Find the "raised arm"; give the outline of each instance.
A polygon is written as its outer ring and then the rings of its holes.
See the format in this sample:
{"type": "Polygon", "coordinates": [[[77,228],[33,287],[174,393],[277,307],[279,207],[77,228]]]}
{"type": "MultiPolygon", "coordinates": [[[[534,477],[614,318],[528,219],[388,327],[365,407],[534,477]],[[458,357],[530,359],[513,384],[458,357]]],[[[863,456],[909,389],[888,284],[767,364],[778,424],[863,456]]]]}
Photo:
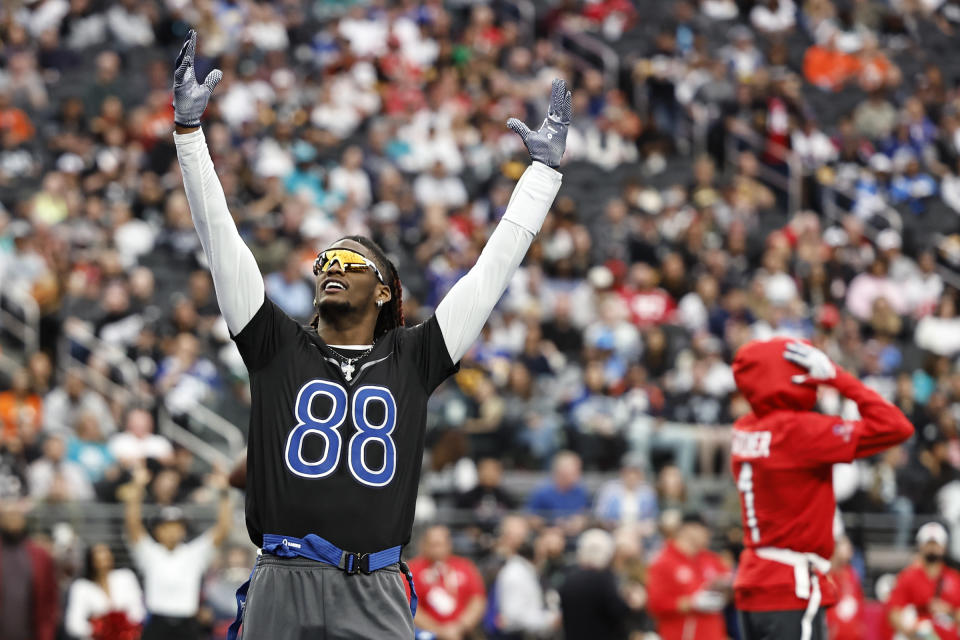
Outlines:
{"type": "Polygon", "coordinates": [[[564,151],[567,131],[571,118],[571,95],[562,79],[553,81],[550,109],[539,131],[533,131],[517,119],[511,118],[507,125],[520,136],[527,147],[533,161],[521,177],[513,192],[506,211],[471,270],[453,286],[437,307],[436,316],[452,361],[458,362],[474,342],[539,230],[560,187],[562,176],[557,170],[564,151]]]}
{"type": "Polygon", "coordinates": [[[132,481],[124,487],[121,497],[124,503],[124,517],[125,531],[130,544],[136,545],[147,533],[142,520],[142,506],[145,490],[151,476],[145,467],[139,467],[133,471],[132,481]]]}
{"type": "Polygon", "coordinates": [[[857,405],[862,420],[852,423],[855,432],[850,435],[856,439],[855,458],[869,457],[906,440],[914,433],[913,426],[901,411],[848,372],[835,366],[823,352],[805,343],[797,342],[787,345],[784,358],[810,371],[809,375],[796,376],[794,382],[801,384],[814,383],[832,386],[857,405]]]}
{"type": "Polygon", "coordinates": [[[218,499],[217,516],[215,524],[211,530],[213,546],[220,546],[227,538],[231,529],[233,511],[230,493],[230,487],[228,475],[224,472],[216,471],[212,478],[211,485],[217,492],[218,499]]]}
{"type": "Polygon", "coordinates": [[[264,283],[254,256],[242,239],[230,214],[224,193],[215,171],[200,125],[200,120],[214,88],[223,76],[218,69],[210,71],[203,83],[198,83],[194,69],[197,34],[192,29],[177,59],[177,67],[174,78],[174,102],[176,131],[174,137],[185,190],[194,223],[210,268],[219,306],[230,331],[236,336],[251,319],[264,302],[264,283]]]}

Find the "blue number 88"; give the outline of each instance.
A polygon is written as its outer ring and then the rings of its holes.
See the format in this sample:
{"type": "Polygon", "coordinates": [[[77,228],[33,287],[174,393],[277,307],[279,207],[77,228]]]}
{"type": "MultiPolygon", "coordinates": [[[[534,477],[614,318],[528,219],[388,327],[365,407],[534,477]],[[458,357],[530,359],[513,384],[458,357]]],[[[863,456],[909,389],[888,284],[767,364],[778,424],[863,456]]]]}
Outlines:
{"type": "MultiPolygon", "coordinates": [[[[300,389],[294,407],[297,424],[288,435],[285,450],[285,463],[292,473],[302,477],[314,479],[326,477],[336,469],[341,458],[342,438],[339,429],[345,420],[349,400],[347,391],[340,385],[331,381],[316,379],[308,382],[300,389]],[[325,440],[324,456],[314,462],[303,459],[302,450],[304,441],[309,434],[317,434],[325,440]],[[310,408],[317,395],[327,395],[331,401],[330,414],[323,418],[315,417],[310,408]]],[[[391,435],[396,425],[397,412],[395,400],[388,388],[375,386],[362,386],[353,393],[353,422],[357,430],[348,443],[348,467],[354,478],[364,485],[377,487],[384,486],[392,480],[396,469],[396,447],[391,435]],[[383,462],[380,469],[374,470],[368,467],[364,458],[365,449],[369,443],[379,443],[383,448],[383,462]],[[370,404],[379,402],[383,408],[383,421],[379,424],[370,424],[368,414],[370,404]]]]}

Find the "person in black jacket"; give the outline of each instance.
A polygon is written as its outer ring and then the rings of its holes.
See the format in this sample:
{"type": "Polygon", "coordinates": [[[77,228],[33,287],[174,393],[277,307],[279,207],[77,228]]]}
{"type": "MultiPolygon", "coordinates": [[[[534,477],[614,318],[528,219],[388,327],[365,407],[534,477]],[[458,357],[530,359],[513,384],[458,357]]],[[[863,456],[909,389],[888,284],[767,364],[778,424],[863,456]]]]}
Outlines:
{"type": "Polygon", "coordinates": [[[626,600],[620,592],[616,576],[610,567],[614,551],[614,543],[610,534],[600,529],[591,529],[584,532],[578,540],[577,553],[577,567],[571,570],[559,590],[561,605],[564,636],[567,640],[594,638],[617,640],[627,638],[625,623],[632,610],[643,607],[643,594],[629,594],[626,600]]]}

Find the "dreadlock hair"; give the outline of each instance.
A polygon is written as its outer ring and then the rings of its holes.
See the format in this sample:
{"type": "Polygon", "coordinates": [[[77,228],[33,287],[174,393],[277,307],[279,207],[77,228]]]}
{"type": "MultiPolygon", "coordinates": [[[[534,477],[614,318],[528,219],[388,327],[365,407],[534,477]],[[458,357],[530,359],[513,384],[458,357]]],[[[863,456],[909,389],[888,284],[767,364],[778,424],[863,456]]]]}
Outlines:
{"type": "MultiPolygon", "coordinates": [[[[374,336],[375,341],[391,330],[404,325],[404,317],[402,303],[402,287],[397,269],[381,247],[373,240],[367,237],[358,235],[344,236],[335,242],[350,240],[359,243],[372,253],[376,262],[387,267],[387,272],[383,274],[386,284],[391,292],[391,299],[380,309],[374,331],[374,336]]],[[[319,323],[319,312],[317,312],[311,321],[310,326],[317,330],[319,323]]]]}

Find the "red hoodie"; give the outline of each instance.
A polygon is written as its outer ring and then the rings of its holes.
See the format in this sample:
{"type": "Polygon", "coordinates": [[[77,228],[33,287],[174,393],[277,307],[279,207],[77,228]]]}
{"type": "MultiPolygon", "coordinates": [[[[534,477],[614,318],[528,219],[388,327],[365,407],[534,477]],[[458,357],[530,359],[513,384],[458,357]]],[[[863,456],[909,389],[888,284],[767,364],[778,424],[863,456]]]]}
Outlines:
{"type": "Polygon", "coordinates": [[[745,547],[734,583],[736,608],[747,611],[806,610],[811,591],[820,588],[822,606],[830,606],[837,601],[837,591],[831,578],[816,570],[817,580],[805,590],[796,582],[794,566],[758,556],[757,550],[771,548],[818,555],[827,564],[835,549],[832,526],[836,507],[832,483],[832,465],[875,454],[912,436],[913,428],[901,411],[840,368],[835,379],[825,382],[856,403],[862,420],[849,421],[815,412],[816,386],[793,384],[791,376],[808,373],[782,356],[791,338],[749,342],[737,352],[733,365],[735,383],[754,411],[735,423],[732,442],[732,471],[740,493],[745,547]]]}
{"type": "MultiPolygon", "coordinates": [[[[49,553],[45,549],[27,539],[23,544],[30,558],[32,575],[31,583],[32,593],[32,605],[31,618],[33,622],[33,631],[32,640],[54,640],[58,626],[60,613],[58,588],[56,580],[53,561],[49,553]]],[[[0,572],[4,568],[0,566],[0,572]]],[[[0,593],[0,599],[4,594],[0,593]]]]}
{"type": "Polygon", "coordinates": [[[727,636],[722,612],[708,613],[680,609],[680,601],[693,595],[702,589],[711,588],[713,583],[726,577],[729,581],[730,570],[716,553],[703,551],[692,557],[679,550],[672,541],[668,541],[661,552],[650,566],[648,573],[649,594],[648,609],[657,621],[657,632],[663,640],[683,640],[690,637],[699,640],[724,640],[727,636]]]}

